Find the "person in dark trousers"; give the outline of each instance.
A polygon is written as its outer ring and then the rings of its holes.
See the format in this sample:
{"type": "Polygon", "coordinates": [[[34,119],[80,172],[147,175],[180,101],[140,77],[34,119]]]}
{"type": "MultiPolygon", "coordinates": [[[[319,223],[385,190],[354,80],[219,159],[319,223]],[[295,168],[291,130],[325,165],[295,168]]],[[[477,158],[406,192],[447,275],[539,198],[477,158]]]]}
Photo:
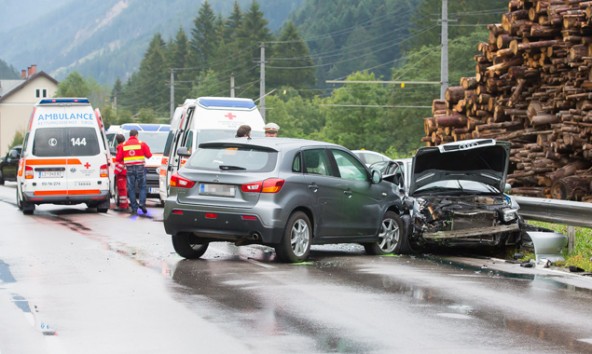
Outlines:
{"type": "Polygon", "coordinates": [[[132,216],[136,214],[139,207],[145,215],[147,214],[146,203],[146,198],[147,190],[145,161],[152,156],[149,146],[138,139],[138,131],[132,128],[129,138],[122,146],[122,148],[117,150],[116,162],[121,162],[125,165],[127,173],[127,186],[131,207],[132,216]],[[139,189],[139,204],[136,198],[136,184],[139,189]]]}
{"type": "MultiPolygon", "coordinates": [[[[116,186],[118,193],[118,200],[115,200],[119,210],[127,210],[129,207],[129,203],[127,189],[127,172],[124,164],[116,161],[114,170],[116,178],[116,186]]],[[[123,149],[123,143],[125,143],[125,136],[122,134],[117,134],[115,139],[116,139],[117,144],[116,148],[118,153],[123,149]]]]}
{"type": "Polygon", "coordinates": [[[249,139],[252,137],[250,137],[251,127],[248,125],[242,125],[237,129],[236,136],[237,138],[246,137],[249,139]]]}

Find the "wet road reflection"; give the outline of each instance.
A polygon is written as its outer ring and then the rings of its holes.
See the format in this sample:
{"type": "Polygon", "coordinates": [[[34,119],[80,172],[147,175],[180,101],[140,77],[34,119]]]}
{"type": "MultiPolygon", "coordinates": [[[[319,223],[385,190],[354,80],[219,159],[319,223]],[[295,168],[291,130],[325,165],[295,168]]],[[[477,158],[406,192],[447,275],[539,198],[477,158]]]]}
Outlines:
{"type": "Polygon", "coordinates": [[[370,257],[339,251],[312,252],[313,261],[302,266],[263,262],[263,267],[256,263],[241,262],[239,258],[191,261],[181,260],[174,269],[173,280],[181,286],[173,287],[177,297],[185,300],[188,308],[218,324],[258,349],[282,348],[283,352],[319,352],[359,353],[427,350],[438,352],[452,352],[473,348],[472,352],[530,352],[534,353],[583,352],[592,350],[585,338],[592,336],[592,329],[586,320],[591,312],[585,305],[591,299],[587,293],[582,299],[561,300],[565,295],[559,287],[549,292],[545,290],[553,280],[537,278],[508,279],[502,275],[470,269],[463,269],[428,259],[407,257],[370,257]],[[549,305],[558,306],[554,311],[548,311],[549,305]],[[570,320],[560,320],[562,314],[570,320]]]}

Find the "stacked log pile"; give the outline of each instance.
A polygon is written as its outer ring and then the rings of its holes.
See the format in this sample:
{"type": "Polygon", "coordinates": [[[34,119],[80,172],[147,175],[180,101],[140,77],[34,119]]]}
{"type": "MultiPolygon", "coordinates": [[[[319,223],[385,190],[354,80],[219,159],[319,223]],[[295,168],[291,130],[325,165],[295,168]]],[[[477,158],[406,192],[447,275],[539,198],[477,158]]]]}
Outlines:
{"type": "Polygon", "coordinates": [[[566,0],[511,0],[499,24],[489,24],[489,40],[478,45],[475,76],[461,78],[459,85],[448,87],[444,100],[433,100],[431,117],[424,119],[425,137],[421,140],[430,146],[447,142],[477,138],[492,138],[511,142],[511,164],[508,182],[512,184],[512,194],[539,197],[592,202],[592,1],[566,0]]]}

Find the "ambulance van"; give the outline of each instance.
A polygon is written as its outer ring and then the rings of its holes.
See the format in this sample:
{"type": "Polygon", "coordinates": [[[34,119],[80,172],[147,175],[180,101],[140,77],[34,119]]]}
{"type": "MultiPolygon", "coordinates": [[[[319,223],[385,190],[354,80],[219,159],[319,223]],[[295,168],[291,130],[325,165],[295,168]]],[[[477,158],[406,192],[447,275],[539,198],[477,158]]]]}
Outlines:
{"type": "Polygon", "coordinates": [[[24,214],[33,214],[36,205],[45,204],[71,205],[84,203],[90,208],[95,208],[100,212],[107,212],[110,206],[111,189],[109,171],[110,154],[107,145],[103,123],[98,109],[94,110],[87,98],[50,98],[39,101],[35,106],[24,138],[22,154],[17,175],[17,204],[24,214]]]}
{"type": "Polygon", "coordinates": [[[186,160],[177,154],[177,148],[186,147],[190,152],[197,148],[199,144],[213,140],[231,138],[235,136],[237,130],[240,125],[249,125],[251,129],[251,137],[264,137],[264,127],[265,123],[254,101],[246,98],[214,97],[201,97],[196,99],[187,99],[184,104],[177,108],[171,118],[171,128],[165,149],[159,173],[160,182],[159,187],[161,200],[167,200],[170,176],[185,164],[186,160]]]}

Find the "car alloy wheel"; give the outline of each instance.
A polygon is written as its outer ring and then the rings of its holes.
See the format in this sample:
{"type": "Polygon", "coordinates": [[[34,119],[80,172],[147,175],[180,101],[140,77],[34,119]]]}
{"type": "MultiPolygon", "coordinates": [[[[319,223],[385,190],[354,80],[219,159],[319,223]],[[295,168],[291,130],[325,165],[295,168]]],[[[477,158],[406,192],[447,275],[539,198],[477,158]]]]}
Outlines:
{"type": "Polygon", "coordinates": [[[306,260],[310,252],[312,233],[311,223],[308,217],[304,212],[298,211],[293,214],[288,220],[282,241],[276,248],[276,252],[279,260],[286,262],[300,262],[306,260]]]}
{"type": "Polygon", "coordinates": [[[403,226],[402,228],[402,222],[399,216],[394,211],[387,211],[384,216],[381,225],[378,235],[378,241],[374,243],[364,245],[366,252],[373,255],[381,255],[393,253],[401,243],[403,226]]]}

